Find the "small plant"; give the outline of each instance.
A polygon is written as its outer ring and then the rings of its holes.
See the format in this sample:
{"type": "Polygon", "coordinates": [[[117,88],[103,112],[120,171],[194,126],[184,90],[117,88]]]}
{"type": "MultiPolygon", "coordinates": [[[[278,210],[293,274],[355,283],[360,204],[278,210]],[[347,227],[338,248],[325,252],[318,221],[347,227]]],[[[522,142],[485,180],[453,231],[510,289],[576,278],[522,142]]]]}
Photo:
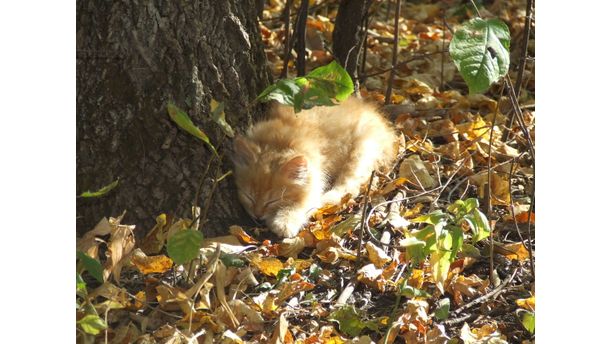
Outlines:
{"type": "Polygon", "coordinates": [[[444,283],[447,277],[450,265],[455,260],[457,253],[462,251],[466,231],[471,233],[472,242],[477,242],[489,236],[491,231],[487,218],[478,208],[478,199],[470,198],[464,201],[458,200],[447,208],[447,213],[440,210],[415,218],[410,222],[427,224],[424,228],[407,233],[402,242],[402,246],[406,246],[406,257],[412,260],[413,264],[420,264],[429,254],[433,277],[439,290],[443,292],[444,283]]]}

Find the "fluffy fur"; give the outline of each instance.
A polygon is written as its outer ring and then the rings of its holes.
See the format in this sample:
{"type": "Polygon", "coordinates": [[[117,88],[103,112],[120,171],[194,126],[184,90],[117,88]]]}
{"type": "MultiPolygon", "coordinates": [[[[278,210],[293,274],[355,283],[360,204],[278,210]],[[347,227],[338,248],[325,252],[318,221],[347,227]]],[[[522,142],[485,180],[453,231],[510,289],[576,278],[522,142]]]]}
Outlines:
{"type": "Polygon", "coordinates": [[[338,105],[331,107],[318,107],[295,114],[291,108],[279,105],[272,111],[268,120],[257,123],[243,136],[236,137],[234,144],[234,174],[240,200],[250,216],[257,220],[263,220],[272,231],[281,237],[295,237],[312,211],[327,203],[338,203],[345,194],[357,195],[361,185],[367,181],[372,170],[387,167],[395,155],[395,135],[389,124],[372,106],[353,97],[338,105]]]}

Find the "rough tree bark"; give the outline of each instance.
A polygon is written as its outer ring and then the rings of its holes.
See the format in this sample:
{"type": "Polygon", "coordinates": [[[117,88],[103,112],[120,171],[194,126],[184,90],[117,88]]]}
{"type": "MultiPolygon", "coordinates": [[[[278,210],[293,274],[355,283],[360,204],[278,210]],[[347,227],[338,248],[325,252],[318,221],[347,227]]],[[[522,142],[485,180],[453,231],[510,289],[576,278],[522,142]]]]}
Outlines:
{"type": "MultiPolygon", "coordinates": [[[[138,236],[147,231],[161,212],[188,217],[202,175],[211,153],[203,144],[170,121],[166,109],[167,102],[172,101],[188,112],[194,123],[210,136],[212,142],[221,152],[228,151],[230,140],[209,117],[209,103],[212,98],[226,103],[227,121],[236,129],[242,129],[261,113],[261,108],[249,106],[258,93],[271,82],[257,24],[255,1],[238,0],[226,1],[204,0],[185,1],[127,0],[110,1],[78,0],[77,5],[77,191],[94,190],[120,177],[120,185],[104,197],[96,199],[79,199],[77,203],[77,232],[91,228],[102,216],[116,216],[127,210],[124,223],[136,223],[138,236]]],[[[220,183],[214,195],[204,229],[206,235],[226,232],[228,224],[247,221],[236,197],[232,177],[220,183]]],[[[211,183],[206,181],[198,204],[202,205],[210,190],[211,183]]],[[[229,159],[225,156],[221,170],[226,173],[230,168],[229,159]]],[[[211,178],[216,169],[213,163],[209,174],[211,178]]]]}

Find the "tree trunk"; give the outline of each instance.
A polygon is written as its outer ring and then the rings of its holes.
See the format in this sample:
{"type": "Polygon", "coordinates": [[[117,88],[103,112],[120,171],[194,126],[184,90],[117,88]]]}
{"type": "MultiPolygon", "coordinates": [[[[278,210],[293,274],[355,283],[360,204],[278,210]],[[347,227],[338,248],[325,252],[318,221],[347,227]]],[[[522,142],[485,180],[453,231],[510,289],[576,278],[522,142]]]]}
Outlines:
{"type": "Polygon", "coordinates": [[[361,30],[362,21],[371,4],[372,0],[341,0],[339,6],[332,37],[333,41],[333,54],[337,62],[341,64],[347,71],[353,80],[357,80],[357,64],[361,49],[361,41],[363,34],[361,30]]]}
{"type": "MultiPolygon", "coordinates": [[[[119,186],[104,197],[92,199],[79,199],[77,203],[77,232],[88,230],[103,216],[118,216],[127,209],[123,223],[137,225],[138,236],[144,234],[154,223],[155,217],[162,212],[177,216],[189,216],[199,184],[212,152],[200,141],[177,127],[168,116],[166,106],[170,100],[189,114],[193,122],[203,130],[221,153],[228,151],[219,170],[222,174],[232,168],[227,157],[231,141],[209,117],[209,104],[212,99],[225,102],[226,119],[233,128],[240,131],[250,124],[263,108],[250,106],[253,100],[271,81],[257,24],[255,1],[238,0],[226,1],[205,0],[183,1],[125,0],[109,1],[77,0],[77,191],[95,190],[119,178],[119,186]]],[[[232,177],[222,180],[214,193],[204,228],[205,235],[224,233],[229,224],[245,222],[247,218],[237,200],[232,177]]],[[[210,193],[211,179],[218,167],[213,162],[198,201],[201,207],[210,193]]]]}

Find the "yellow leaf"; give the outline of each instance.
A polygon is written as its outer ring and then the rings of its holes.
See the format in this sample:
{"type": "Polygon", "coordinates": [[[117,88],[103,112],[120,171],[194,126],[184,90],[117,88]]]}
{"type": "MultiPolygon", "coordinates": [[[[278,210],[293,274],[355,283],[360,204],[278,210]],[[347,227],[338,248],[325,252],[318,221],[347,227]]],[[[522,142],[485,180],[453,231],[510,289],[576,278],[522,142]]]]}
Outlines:
{"type": "Polygon", "coordinates": [[[236,225],[232,225],[229,229],[230,233],[231,234],[237,237],[242,243],[247,244],[256,244],[260,243],[247,233],[246,233],[242,227],[236,225]]]}
{"type": "Polygon", "coordinates": [[[520,307],[526,309],[530,311],[535,311],[535,296],[532,296],[526,299],[518,299],[516,300],[516,304],[520,307]]]}
{"type": "Polygon", "coordinates": [[[272,277],[276,277],[279,271],[284,268],[283,264],[279,259],[275,258],[264,258],[260,260],[255,259],[251,262],[264,274],[272,277]]]}
{"type": "Polygon", "coordinates": [[[134,253],[131,258],[131,262],[135,265],[142,274],[159,273],[165,272],[171,268],[174,262],[168,257],[164,255],[147,256],[138,248],[134,253]]]}
{"type": "Polygon", "coordinates": [[[499,248],[496,245],[496,252],[497,252],[503,255],[507,258],[513,260],[523,261],[529,259],[529,252],[521,242],[517,242],[519,243],[506,244],[499,248]]]}

